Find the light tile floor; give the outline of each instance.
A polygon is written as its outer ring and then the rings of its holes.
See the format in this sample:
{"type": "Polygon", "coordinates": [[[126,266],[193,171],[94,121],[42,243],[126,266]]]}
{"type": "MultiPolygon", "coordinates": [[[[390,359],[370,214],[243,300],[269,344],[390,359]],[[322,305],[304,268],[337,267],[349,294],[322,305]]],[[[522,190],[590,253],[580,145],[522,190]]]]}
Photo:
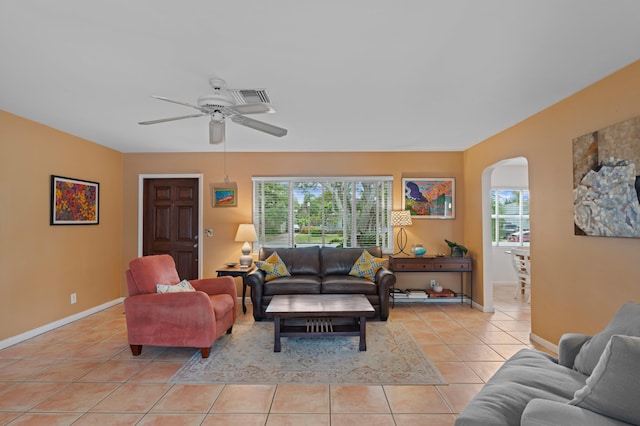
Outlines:
{"type": "MultiPolygon", "coordinates": [[[[458,303],[446,304],[397,303],[391,311],[390,321],[403,322],[449,384],[438,386],[383,386],[301,385],[296,384],[260,385],[217,384],[207,385],[171,385],[166,382],[196,350],[192,348],[144,347],[140,357],[132,357],[127,342],[125,320],[121,304],[0,351],[0,423],[15,425],[121,425],[220,425],[231,424],[254,425],[352,425],[356,423],[369,425],[451,425],[456,416],[507,358],[523,347],[537,347],[528,338],[530,327],[530,305],[523,299],[513,299],[513,287],[496,286],[495,292],[496,313],[483,313],[458,303]]],[[[247,315],[240,313],[238,321],[253,321],[249,307],[247,315]]]]}

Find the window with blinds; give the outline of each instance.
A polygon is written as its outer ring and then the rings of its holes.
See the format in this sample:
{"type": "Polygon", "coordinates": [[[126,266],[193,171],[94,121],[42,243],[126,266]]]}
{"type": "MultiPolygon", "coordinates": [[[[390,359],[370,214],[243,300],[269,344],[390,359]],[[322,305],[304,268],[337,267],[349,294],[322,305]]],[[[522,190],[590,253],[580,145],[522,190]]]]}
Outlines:
{"type": "Polygon", "coordinates": [[[492,239],[493,245],[518,246],[528,246],[530,242],[529,221],[529,190],[505,188],[497,189],[495,188],[491,190],[491,204],[492,214],[491,218],[492,228],[492,239]]]}
{"type": "Polygon", "coordinates": [[[318,245],[323,246],[346,247],[381,246],[384,252],[392,250],[393,237],[390,221],[390,214],[392,207],[392,196],[393,178],[389,176],[363,177],[253,177],[253,220],[258,236],[257,246],[278,247],[296,247],[318,245]]]}

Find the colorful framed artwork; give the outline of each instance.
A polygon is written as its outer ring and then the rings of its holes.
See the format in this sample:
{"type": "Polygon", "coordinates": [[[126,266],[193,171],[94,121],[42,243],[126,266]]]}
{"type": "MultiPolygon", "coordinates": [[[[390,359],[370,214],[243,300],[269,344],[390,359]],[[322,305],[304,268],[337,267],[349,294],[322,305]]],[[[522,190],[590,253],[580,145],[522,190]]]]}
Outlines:
{"type": "Polygon", "coordinates": [[[53,175],[51,175],[51,192],[50,225],[95,225],[99,224],[99,182],[94,182],[53,175]]]}
{"type": "Polygon", "coordinates": [[[213,184],[212,192],[213,202],[213,207],[237,207],[237,185],[233,183],[226,183],[222,184],[213,184]]]}
{"type": "Polygon", "coordinates": [[[403,178],[402,182],[404,197],[404,209],[409,210],[411,215],[412,219],[422,218],[431,219],[451,219],[455,218],[455,178],[403,178]]]}

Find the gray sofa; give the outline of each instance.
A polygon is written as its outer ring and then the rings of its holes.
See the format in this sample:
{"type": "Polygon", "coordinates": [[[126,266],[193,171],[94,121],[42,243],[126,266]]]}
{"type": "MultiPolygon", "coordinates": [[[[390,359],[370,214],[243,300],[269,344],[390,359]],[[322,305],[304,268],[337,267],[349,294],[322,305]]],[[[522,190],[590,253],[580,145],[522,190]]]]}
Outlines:
{"type": "Polygon", "coordinates": [[[389,314],[389,290],[395,283],[396,277],[392,272],[383,267],[378,270],[373,281],[368,279],[348,275],[351,269],[365,249],[376,258],[382,258],[381,247],[353,248],[341,248],[312,246],[296,248],[261,248],[258,255],[259,261],[266,260],[275,250],[285,264],[290,276],[280,277],[269,281],[265,281],[265,273],[259,268],[247,275],[247,283],[251,288],[254,320],[260,321],[266,318],[265,310],[274,295],[283,294],[364,294],[374,308],[378,319],[386,321],[389,314]]]}
{"type": "Polygon", "coordinates": [[[506,361],[460,414],[455,422],[456,426],[520,425],[533,426],[570,425],[590,426],[640,425],[640,305],[630,302],[624,304],[606,328],[593,337],[580,334],[564,334],[559,343],[557,359],[542,352],[530,349],[523,349],[506,361]]]}

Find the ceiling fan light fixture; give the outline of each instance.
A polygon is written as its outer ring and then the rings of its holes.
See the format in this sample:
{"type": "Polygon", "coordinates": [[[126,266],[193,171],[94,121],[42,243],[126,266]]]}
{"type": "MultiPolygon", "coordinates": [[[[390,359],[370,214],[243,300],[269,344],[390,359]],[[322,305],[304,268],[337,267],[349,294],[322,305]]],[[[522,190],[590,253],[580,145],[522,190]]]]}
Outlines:
{"type": "Polygon", "coordinates": [[[221,120],[215,120],[213,116],[212,117],[209,124],[209,140],[210,144],[219,144],[225,142],[225,123],[224,118],[221,120]]]}

